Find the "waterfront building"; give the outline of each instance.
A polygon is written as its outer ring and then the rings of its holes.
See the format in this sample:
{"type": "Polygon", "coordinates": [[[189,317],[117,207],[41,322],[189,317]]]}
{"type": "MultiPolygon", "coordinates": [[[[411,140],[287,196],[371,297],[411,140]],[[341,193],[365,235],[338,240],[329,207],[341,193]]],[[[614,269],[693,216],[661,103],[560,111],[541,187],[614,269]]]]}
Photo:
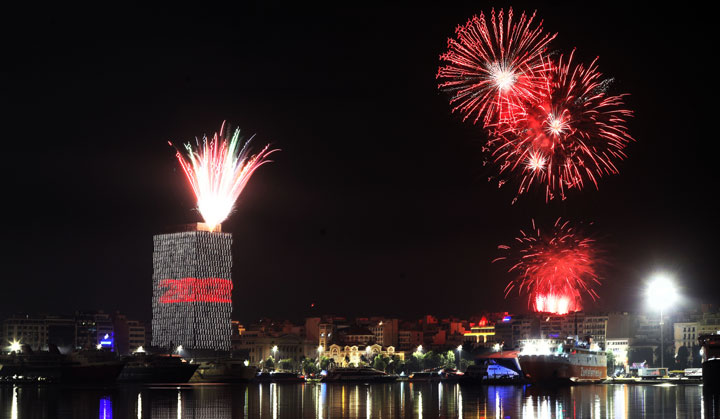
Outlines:
{"type": "Polygon", "coordinates": [[[310,317],[305,319],[305,334],[306,340],[315,342],[315,341],[319,342],[319,335],[320,333],[319,326],[322,321],[320,317],[310,317]]]}
{"type": "Polygon", "coordinates": [[[128,320],[124,315],[118,314],[112,316],[106,313],[100,312],[76,312],[73,316],[16,314],[4,320],[0,331],[5,342],[11,342],[16,341],[24,345],[29,345],[32,350],[47,350],[49,344],[57,346],[63,352],[67,352],[77,349],[94,349],[99,346],[122,354],[135,345],[140,346],[145,345],[144,336],[144,326],[138,321],[128,320]],[[119,344],[124,351],[120,351],[119,344]]]}
{"type": "Polygon", "coordinates": [[[382,346],[398,346],[399,319],[375,319],[372,324],[368,326],[369,330],[373,333],[375,342],[382,346]]]}
{"type": "Polygon", "coordinates": [[[328,349],[326,356],[330,357],[337,366],[347,367],[348,366],[356,366],[363,362],[370,364],[375,358],[378,355],[389,357],[397,356],[404,361],[404,352],[396,352],[393,346],[383,347],[377,344],[368,345],[361,349],[361,346],[353,345],[347,345],[341,346],[333,343],[328,349]]]}
{"type": "Polygon", "coordinates": [[[13,342],[18,342],[24,345],[29,345],[32,350],[39,350],[47,347],[47,337],[48,331],[45,316],[35,316],[34,315],[15,315],[3,321],[3,350],[13,342]]]}
{"type": "Polygon", "coordinates": [[[62,352],[67,352],[76,347],[76,322],[75,318],[71,316],[51,315],[47,315],[45,318],[45,322],[47,329],[47,344],[55,344],[62,352]]]}
{"type": "Polygon", "coordinates": [[[681,347],[691,348],[698,345],[698,339],[700,327],[699,322],[678,322],[673,324],[673,330],[674,352],[676,357],[681,347]]]}
{"type": "Polygon", "coordinates": [[[276,336],[263,334],[256,331],[247,331],[233,340],[233,350],[247,353],[248,359],[251,365],[261,366],[264,361],[271,357],[276,361],[284,359],[291,359],[297,367],[303,358],[316,358],[318,355],[318,347],[316,343],[305,340],[302,336],[289,334],[276,336]]]}
{"type": "Polygon", "coordinates": [[[476,324],[471,323],[470,331],[464,333],[465,342],[472,343],[477,345],[481,343],[484,344],[488,343],[488,341],[492,342],[495,335],[495,328],[494,324],[489,323],[485,317],[482,317],[478,323],[476,324]]]}
{"type": "Polygon", "coordinates": [[[512,317],[512,339],[510,343],[510,348],[518,349],[520,345],[520,341],[539,337],[540,329],[539,324],[539,320],[536,316],[530,315],[524,315],[520,316],[512,317]]]}
{"type": "MultiPolygon", "coordinates": [[[[612,339],[608,338],[605,342],[606,347],[606,351],[612,352],[614,357],[616,366],[623,366],[627,373],[628,369],[628,353],[630,346],[630,338],[616,338],[612,339]]],[[[612,371],[608,371],[609,373],[612,371]]]]}
{"type": "Polygon", "coordinates": [[[203,222],[182,227],[182,232],[154,235],[153,269],[152,328],[152,345],[170,349],[180,346],[190,349],[230,350],[232,305],[231,292],[233,287],[231,276],[232,258],[231,254],[232,238],[231,233],[222,233],[217,226],[215,231],[210,231],[203,222]]]}
{"type": "Polygon", "coordinates": [[[424,340],[424,334],[422,330],[408,329],[404,330],[400,330],[398,333],[398,349],[402,351],[411,351],[423,344],[424,340]]]}
{"type": "Polygon", "coordinates": [[[144,323],[134,320],[127,320],[128,328],[128,351],[132,353],[138,349],[138,348],[146,346],[146,329],[144,323]]]}
{"type": "Polygon", "coordinates": [[[331,342],[334,337],[335,328],[334,324],[330,323],[320,323],[318,327],[319,333],[319,345],[325,350],[328,346],[329,342],[331,342]]]}
{"type": "Polygon", "coordinates": [[[338,342],[350,345],[360,345],[364,346],[375,342],[375,334],[366,327],[352,326],[350,327],[338,330],[338,342]]]}
{"type": "Polygon", "coordinates": [[[583,329],[582,336],[588,336],[592,338],[593,342],[597,344],[602,350],[606,349],[606,339],[607,331],[608,315],[604,314],[585,314],[582,325],[583,325],[583,329]]]}

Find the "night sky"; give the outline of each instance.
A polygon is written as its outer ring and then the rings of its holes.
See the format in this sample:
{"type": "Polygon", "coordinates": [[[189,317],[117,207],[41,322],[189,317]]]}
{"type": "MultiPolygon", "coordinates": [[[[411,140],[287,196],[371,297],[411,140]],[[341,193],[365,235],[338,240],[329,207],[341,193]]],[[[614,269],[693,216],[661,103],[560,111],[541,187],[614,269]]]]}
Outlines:
{"type": "Polygon", "coordinates": [[[416,316],[425,313],[466,316],[483,310],[526,311],[525,298],[503,299],[507,266],[489,263],[498,255],[497,245],[508,242],[533,218],[550,223],[557,217],[593,224],[591,231],[605,250],[606,260],[599,302],[586,301],[587,310],[640,309],[644,281],[658,268],[674,272],[688,305],[719,301],[718,260],[716,114],[717,89],[709,13],[693,10],[613,4],[513,3],[516,11],[537,9],[547,31],[559,33],[553,48],[565,52],[577,46],[577,57],[588,62],[598,55],[601,72],[615,78],[611,93],[632,93],[627,102],[636,114],[629,124],[634,138],[618,175],[601,179],[599,187],[571,193],[566,201],[546,203],[542,193],[524,195],[512,206],[514,189],[487,182],[493,170],[482,166],[484,132],[451,113],[446,96],[437,91],[438,58],[456,27],[478,12],[511,4],[474,1],[396,6],[338,3],[333,7],[251,5],[235,8],[110,9],[41,8],[3,14],[1,23],[0,98],[2,115],[4,200],[3,273],[0,277],[0,314],[19,312],[72,312],[79,309],[119,310],[149,321],[151,312],[152,236],[170,225],[201,220],[168,140],[178,144],[217,130],[223,120],[256,136],[256,148],[268,142],[283,150],[255,174],[222,229],[234,233],[234,317],[247,322],[264,316],[298,318],[312,314],[416,316]]]}

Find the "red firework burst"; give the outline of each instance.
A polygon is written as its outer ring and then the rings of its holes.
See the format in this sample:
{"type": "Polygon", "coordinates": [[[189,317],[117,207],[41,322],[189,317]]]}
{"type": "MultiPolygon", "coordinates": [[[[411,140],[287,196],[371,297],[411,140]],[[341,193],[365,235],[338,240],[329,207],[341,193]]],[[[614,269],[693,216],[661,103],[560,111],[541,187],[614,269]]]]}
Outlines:
{"type": "Polygon", "coordinates": [[[507,296],[512,290],[517,288],[519,294],[528,293],[529,303],[534,311],[561,314],[582,310],[581,294],[586,293],[594,300],[599,297],[593,287],[600,284],[595,268],[597,264],[597,253],[593,240],[585,237],[568,223],[558,218],[549,233],[543,234],[532,220],[532,231],[528,234],[521,230],[521,236],[516,238],[514,246],[501,245],[497,247],[509,253],[492,261],[507,260],[513,263],[508,272],[514,272],[519,275],[509,283],[505,290],[507,296]]]}
{"type": "Polygon", "coordinates": [[[525,103],[533,101],[542,93],[549,68],[542,55],[549,43],[555,36],[543,32],[542,22],[533,27],[534,14],[528,17],[523,11],[518,21],[513,21],[513,10],[509,8],[506,21],[502,8],[496,15],[494,8],[490,15],[489,26],[483,13],[470,19],[465,25],[456,27],[456,39],[448,39],[448,51],[439,57],[448,64],[439,68],[437,78],[443,80],[438,87],[442,90],[450,93],[453,112],[458,111],[464,115],[463,120],[474,116],[473,124],[482,118],[484,127],[505,123],[513,123],[525,113],[525,103]]]}
{"type": "Polygon", "coordinates": [[[493,132],[488,146],[496,163],[500,164],[500,172],[506,172],[521,179],[517,194],[523,194],[535,184],[545,185],[546,201],[553,199],[558,195],[564,200],[567,189],[582,189],[587,181],[597,186],[598,177],[618,173],[615,162],[626,157],[624,149],[632,139],[625,124],[632,112],[624,107],[623,95],[608,95],[606,91],[611,80],[602,80],[597,65],[597,58],[588,66],[573,63],[574,50],[565,62],[563,55],[552,65],[543,95],[537,100],[525,102],[527,111],[521,120],[499,127],[493,132]]]}

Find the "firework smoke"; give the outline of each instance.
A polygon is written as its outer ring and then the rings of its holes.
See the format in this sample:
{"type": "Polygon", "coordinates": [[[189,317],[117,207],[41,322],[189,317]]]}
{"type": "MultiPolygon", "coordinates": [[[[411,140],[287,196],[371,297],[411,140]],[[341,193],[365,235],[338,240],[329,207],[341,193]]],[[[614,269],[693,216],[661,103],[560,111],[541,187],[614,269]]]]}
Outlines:
{"type": "Polygon", "coordinates": [[[198,208],[205,222],[211,230],[215,229],[231,212],[236,201],[252,175],[262,165],[271,161],[266,159],[270,154],[279,150],[269,150],[269,145],[265,146],[260,152],[254,155],[249,155],[248,146],[253,137],[243,144],[240,135],[240,130],[236,129],[233,135],[228,138],[225,132],[225,123],[223,122],[219,133],[215,133],[211,140],[204,136],[202,141],[196,140],[196,148],[190,143],[185,144],[187,158],[178,150],[176,156],[196,197],[198,208]]]}
{"type": "Polygon", "coordinates": [[[594,300],[599,297],[593,287],[600,284],[595,268],[598,262],[594,241],[585,237],[575,228],[570,226],[569,222],[558,219],[548,233],[542,233],[532,220],[532,231],[527,233],[521,230],[513,245],[501,245],[497,247],[507,254],[492,261],[507,260],[511,265],[508,271],[518,275],[505,288],[506,297],[515,289],[521,294],[528,294],[530,304],[535,312],[545,312],[559,314],[582,310],[582,294],[587,294],[594,300]]]}

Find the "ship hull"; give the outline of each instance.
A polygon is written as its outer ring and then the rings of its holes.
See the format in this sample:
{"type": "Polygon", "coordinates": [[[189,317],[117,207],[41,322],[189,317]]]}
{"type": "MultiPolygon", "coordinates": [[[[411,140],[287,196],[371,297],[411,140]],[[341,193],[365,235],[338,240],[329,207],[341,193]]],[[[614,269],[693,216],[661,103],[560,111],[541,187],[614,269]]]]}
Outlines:
{"type": "Polygon", "coordinates": [[[107,362],[105,363],[97,363],[85,365],[72,365],[63,367],[62,370],[61,382],[75,384],[104,383],[114,383],[126,364],[122,362],[107,362]]]}
{"type": "Polygon", "coordinates": [[[531,382],[568,382],[582,380],[602,380],[607,378],[607,368],[604,357],[588,357],[584,355],[576,357],[567,357],[551,355],[536,355],[532,356],[520,356],[519,359],[522,371],[531,382]]]}
{"type": "Polygon", "coordinates": [[[118,378],[119,382],[166,383],[187,383],[198,368],[198,364],[182,364],[180,365],[158,366],[144,366],[140,367],[126,366],[118,378]]]}
{"type": "Polygon", "coordinates": [[[712,359],[702,363],[702,377],[704,386],[708,387],[712,387],[714,389],[720,388],[720,359],[712,359]]]}
{"type": "Polygon", "coordinates": [[[222,364],[207,366],[201,365],[190,379],[190,382],[215,383],[242,383],[251,381],[257,376],[257,368],[249,366],[245,366],[240,364],[222,364]]]}
{"type": "Polygon", "coordinates": [[[0,363],[0,376],[8,380],[13,379],[40,380],[71,384],[105,384],[115,382],[125,364],[118,361],[85,363],[68,361],[65,357],[55,357],[49,360],[37,356],[36,360],[30,357],[22,359],[14,359],[0,363]]]}
{"type": "Polygon", "coordinates": [[[350,375],[340,376],[329,376],[323,378],[321,382],[336,383],[386,383],[393,382],[397,381],[398,377],[393,375],[381,376],[354,376],[350,375]]]}

